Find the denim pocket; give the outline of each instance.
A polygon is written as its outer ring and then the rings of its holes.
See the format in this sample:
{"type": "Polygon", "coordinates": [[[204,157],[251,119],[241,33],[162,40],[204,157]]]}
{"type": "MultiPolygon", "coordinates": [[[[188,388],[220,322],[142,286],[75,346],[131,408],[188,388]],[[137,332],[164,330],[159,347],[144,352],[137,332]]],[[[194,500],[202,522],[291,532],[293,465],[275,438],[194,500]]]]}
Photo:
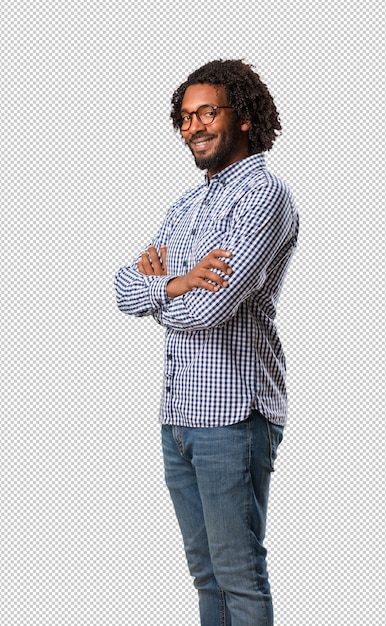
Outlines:
{"type": "Polygon", "coordinates": [[[283,435],[284,427],[273,423],[266,419],[267,428],[269,436],[270,446],[270,459],[271,471],[274,472],[274,465],[277,457],[277,453],[279,445],[283,439],[283,435]]]}

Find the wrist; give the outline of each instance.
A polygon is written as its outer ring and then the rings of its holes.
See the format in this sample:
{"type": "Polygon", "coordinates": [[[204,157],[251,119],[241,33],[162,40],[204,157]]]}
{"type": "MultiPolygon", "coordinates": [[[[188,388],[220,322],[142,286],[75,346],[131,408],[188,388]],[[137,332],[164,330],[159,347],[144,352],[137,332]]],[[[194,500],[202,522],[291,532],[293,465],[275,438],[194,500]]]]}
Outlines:
{"type": "Polygon", "coordinates": [[[166,286],[166,291],[168,298],[172,299],[179,296],[185,294],[189,290],[186,286],[185,281],[185,276],[180,276],[171,279],[166,286]]]}

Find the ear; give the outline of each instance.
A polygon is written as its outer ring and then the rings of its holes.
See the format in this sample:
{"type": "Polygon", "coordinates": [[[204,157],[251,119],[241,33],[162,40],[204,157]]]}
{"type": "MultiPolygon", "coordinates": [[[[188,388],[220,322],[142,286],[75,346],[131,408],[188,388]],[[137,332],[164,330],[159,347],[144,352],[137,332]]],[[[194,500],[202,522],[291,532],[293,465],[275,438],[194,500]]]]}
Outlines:
{"type": "Polygon", "coordinates": [[[249,121],[241,121],[241,128],[240,126],[241,131],[247,132],[249,131],[251,126],[249,121]]]}

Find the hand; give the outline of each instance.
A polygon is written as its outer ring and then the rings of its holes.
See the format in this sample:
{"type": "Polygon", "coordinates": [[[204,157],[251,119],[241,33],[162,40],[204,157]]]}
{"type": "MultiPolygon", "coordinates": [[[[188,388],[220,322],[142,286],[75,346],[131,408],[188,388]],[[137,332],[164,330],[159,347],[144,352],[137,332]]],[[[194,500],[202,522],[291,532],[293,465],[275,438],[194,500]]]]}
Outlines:
{"type": "Polygon", "coordinates": [[[138,262],[138,269],[141,273],[149,276],[154,275],[166,275],[167,273],[166,259],[167,249],[165,245],[161,245],[160,249],[161,259],[159,257],[155,247],[151,245],[146,252],[142,253],[141,258],[138,262]]]}
{"type": "Polygon", "coordinates": [[[232,252],[228,250],[218,249],[214,249],[189,272],[185,275],[177,277],[169,281],[166,288],[168,297],[173,298],[188,292],[197,287],[205,289],[209,291],[215,292],[219,291],[220,287],[226,288],[230,285],[227,280],[222,276],[211,270],[216,269],[229,276],[232,272],[232,268],[224,261],[220,260],[220,257],[228,258],[232,256],[232,252]]]}

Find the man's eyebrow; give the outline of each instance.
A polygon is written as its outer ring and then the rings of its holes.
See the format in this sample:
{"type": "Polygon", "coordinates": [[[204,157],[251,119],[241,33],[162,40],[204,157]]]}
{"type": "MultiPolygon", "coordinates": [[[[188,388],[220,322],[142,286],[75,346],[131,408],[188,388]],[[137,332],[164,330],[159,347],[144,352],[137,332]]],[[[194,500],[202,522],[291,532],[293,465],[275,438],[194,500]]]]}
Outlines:
{"type": "MultiPolygon", "coordinates": [[[[205,102],[205,103],[199,105],[196,110],[201,107],[204,106],[209,106],[213,107],[220,106],[218,105],[213,105],[215,104],[205,102]]],[[[186,112],[188,113],[192,111],[190,111],[186,108],[181,108],[180,112],[186,112]]]]}

